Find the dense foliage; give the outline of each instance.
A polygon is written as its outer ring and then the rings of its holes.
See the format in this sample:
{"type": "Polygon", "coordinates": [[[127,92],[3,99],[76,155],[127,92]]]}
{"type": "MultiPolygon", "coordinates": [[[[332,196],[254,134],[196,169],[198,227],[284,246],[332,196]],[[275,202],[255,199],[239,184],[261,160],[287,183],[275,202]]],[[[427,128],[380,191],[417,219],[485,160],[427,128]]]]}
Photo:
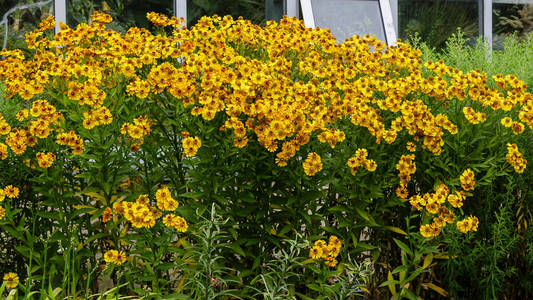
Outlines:
{"type": "Polygon", "coordinates": [[[261,27],[243,19],[204,17],[191,29],[181,27],[179,20],[152,13],[147,18],[159,28],[156,35],[135,26],[123,34],[106,27],[112,16],[95,12],[90,25],[66,26],[54,37],[52,19],[45,19],[38,29],[25,37],[31,53],[3,50],[0,71],[4,98],[0,104],[0,185],[3,197],[0,224],[5,250],[0,261],[4,279],[1,291],[35,298],[104,295],[209,299],[225,297],[329,299],[361,296],[375,298],[429,298],[452,294],[469,299],[480,281],[486,298],[532,293],[526,280],[511,288],[508,281],[532,263],[530,247],[528,232],[531,173],[527,163],[532,154],[533,98],[524,82],[513,75],[488,75],[480,70],[462,70],[437,60],[423,61],[421,51],[400,42],[390,47],[368,35],[338,43],[327,29],[307,29],[300,20],[288,18],[261,27]],[[508,269],[506,251],[522,251],[520,264],[508,269]],[[512,219],[519,206],[522,214],[517,232],[512,219]]]}
{"type": "MultiPolygon", "coordinates": [[[[468,208],[474,215],[483,217],[486,221],[481,221],[477,235],[470,239],[452,239],[448,247],[450,253],[457,255],[456,259],[448,261],[439,271],[444,279],[450,293],[460,298],[477,298],[481,295],[486,299],[501,298],[522,299],[531,297],[533,290],[533,267],[533,235],[529,229],[533,216],[533,195],[530,190],[532,182],[531,172],[526,170],[521,176],[497,179],[481,193],[482,197],[475,195],[478,205],[468,208]]],[[[501,74],[505,75],[514,74],[528,84],[527,92],[532,92],[533,78],[530,71],[533,66],[533,35],[523,38],[513,37],[506,40],[502,51],[494,51],[489,55],[485,44],[480,40],[474,47],[468,46],[460,31],[447,41],[445,49],[429,48],[426,43],[416,41],[414,45],[422,49],[423,60],[443,60],[449,65],[455,66],[465,72],[480,68],[490,76],[501,74]]],[[[530,135],[525,139],[527,148],[530,154],[532,150],[530,135]]]]}

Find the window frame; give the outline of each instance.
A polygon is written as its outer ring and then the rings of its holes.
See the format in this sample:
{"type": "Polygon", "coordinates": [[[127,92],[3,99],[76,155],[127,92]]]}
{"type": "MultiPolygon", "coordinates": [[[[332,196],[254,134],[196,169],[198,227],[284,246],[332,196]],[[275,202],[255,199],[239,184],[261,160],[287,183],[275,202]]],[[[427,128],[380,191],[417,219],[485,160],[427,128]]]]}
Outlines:
{"type": "MultiPolygon", "coordinates": [[[[391,6],[390,0],[373,0],[378,2],[380,10],[381,17],[381,21],[384,31],[385,37],[385,41],[387,45],[394,45],[397,40],[397,36],[395,27],[395,23],[391,6]]],[[[304,22],[305,26],[311,28],[316,28],[315,23],[312,4],[310,0],[300,0],[304,22]]],[[[369,1],[367,0],[351,0],[355,2],[358,1],[369,1]]]]}

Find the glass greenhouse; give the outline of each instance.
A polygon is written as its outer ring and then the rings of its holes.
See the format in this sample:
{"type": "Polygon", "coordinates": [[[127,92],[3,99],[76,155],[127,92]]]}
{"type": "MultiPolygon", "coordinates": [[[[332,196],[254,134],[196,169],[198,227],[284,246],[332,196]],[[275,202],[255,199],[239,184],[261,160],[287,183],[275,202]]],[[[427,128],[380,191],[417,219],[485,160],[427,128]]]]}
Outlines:
{"type": "MultiPolygon", "coordinates": [[[[278,20],[284,15],[300,17],[308,27],[328,27],[340,42],[354,34],[363,35],[369,33],[391,45],[398,37],[404,39],[412,35],[418,35],[431,46],[442,47],[447,39],[460,28],[464,36],[473,42],[480,36],[484,36],[490,47],[501,48],[505,37],[511,34],[522,36],[533,30],[533,0],[264,0],[256,0],[249,3],[255,3],[258,10],[264,11],[264,15],[260,15],[259,20],[278,20]]],[[[203,13],[194,0],[167,0],[165,1],[146,1],[135,5],[136,13],[128,12],[125,18],[143,18],[146,10],[151,10],[174,15],[188,20],[190,24],[203,13]]],[[[73,26],[77,21],[76,16],[67,16],[68,7],[78,5],[81,0],[50,0],[41,2],[47,4],[53,2],[53,11],[57,20],[73,26]]],[[[232,7],[228,7],[218,14],[227,13],[232,7]]],[[[92,1],[81,1],[85,5],[91,5],[92,1]]]]}

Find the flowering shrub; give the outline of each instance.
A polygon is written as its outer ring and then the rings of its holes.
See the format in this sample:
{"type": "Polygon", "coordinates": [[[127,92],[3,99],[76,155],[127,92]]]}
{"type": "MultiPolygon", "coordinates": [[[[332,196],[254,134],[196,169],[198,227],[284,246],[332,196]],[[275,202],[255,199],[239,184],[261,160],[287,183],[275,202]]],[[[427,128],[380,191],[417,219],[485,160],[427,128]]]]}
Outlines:
{"type": "MultiPolygon", "coordinates": [[[[29,168],[35,178],[7,177],[0,184],[15,184],[18,179],[35,200],[30,210],[11,200],[1,227],[18,240],[19,252],[31,264],[38,264],[41,271],[27,273],[40,279],[62,285],[64,292],[74,295],[81,281],[97,284],[98,278],[107,277],[124,293],[188,293],[201,299],[204,289],[250,292],[249,279],[262,272],[262,264],[269,261],[286,240],[302,230],[310,240],[330,233],[329,244],[319,241],[310,249],[312,258],[325,258],[326,266],[308,262],[301,265],[305,280],[294,284],[291,295],[325,293],[329,279],[343,269],[343,257],[349,255],[376,262],[371,294],[385,287],[396,297],[430,289],[445,295],[429,271],[434,257],[444,257],[438,246],[441,231],[476,232],[479,221],[475,216],[463,218],[463,204],[478,186],[489,185],[493,179],[527,171],[527,159],[520,152],[524,134],[530,136],[533,125],[533,96],[526,92],[526,85],[513,75],[488,77],[480,71],[463,72],[444,63],[420,60],[420,51],[400,42],[390,47],[371,36],[355,36],[339,44],[327,29],[306,29],[301,21],[288,18],[260,27],[242,19],[204,17],[192,29],[182,28],[180,20],[150,13],[147,17],[161,29],[157,36],[142,28],[132,28],[123,35],[105,27],[112,17],[95,12],[92,23],[70,28],[61,24],[62,30],[52,38],[50,18],[37,30],[27,35],[27,45],[33,52],[27,57],[19,50],[1,52],[0,75],[11,110],[2,111],[0,122],[0,156],[5,171],[12,165],[29,168]],[[203,290],[184,283],[193,278],[187,270],[174,268],[181,263],[196,265],[204,263],[190,258],[195,245],[186,238],[198,234],[193,227],[213,204],[224,219],[227,247],[220,247],[216,254],[225,256],[225,267],[235,267],[231,284],[224,286],[209,271],[203,290]],[[38,230],[45,239],[34,239],[25,219],[31,216],[33,224],[43,222],[38,230]],[[66,252],[51,260],[37,258],[36,253],[59,249],[66,252]],[[87,269],[85,277],[66,268],[63,276],[51,271],[72,264],[72,268],[87,269]]],[[[8,198],[16,198],[19,190],[7,185],[2,191],[8,198]]],[[[33,288],[31,279],[20,277],[28,292],[33,288]]]]}

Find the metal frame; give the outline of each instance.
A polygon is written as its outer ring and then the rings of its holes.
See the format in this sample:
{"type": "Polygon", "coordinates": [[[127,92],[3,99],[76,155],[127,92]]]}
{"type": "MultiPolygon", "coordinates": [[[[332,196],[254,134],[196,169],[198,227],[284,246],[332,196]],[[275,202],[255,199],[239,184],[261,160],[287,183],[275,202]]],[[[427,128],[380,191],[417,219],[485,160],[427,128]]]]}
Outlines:
{"type": "Polygon", "coordinates": [[[185,22],[185,24],[183,25],[187,26],[187,0],[173,0],[174,10],[174,16],[177,18],[184,18],[185,22]]]}
{"type": "Polygon", "coordinates": [[[393,45],[397,40],[396,28],[391,7],[390,0],[379,0],[381,10],[382,20],[384,28],[386,40],[387,45],[393,45]]]}
{"type": "Polygon", "coordinates": [[[284,14],[290,17],[294,17],[299,18],[299,1],[297,0],[285,0],[284,3],[284,14]]]}
{"type": "MultiPolygon", "coordinates": [[[[391,5],[390,0],[375,0],[379,2],[380,9],[381,15],[381,19],[383,26],[387,45],[393,45],[397,41],[397,37],[395,25],[395,21],[393,17],[393,13],[391,9],[391,5]]],[[[311,28],[315,28],[315,22],[314,18],[312,5],[311,0],[300,0],[301,7],[305,26],[311,28]]],[[[396,14],[397,12],[397,5],[396,7],[396,14]]],[[[358,0],[352,0],[355,1],[360,1],[358,0]]]]}
{"type": "Polygon", "coordinates": [[[485,40],[489,53],[493,52],[492,51],[493,36],[492,19],[493,14],[492,9],[492,3],[497,1],[491,0],[478,0],[479,12],[479,24],[480,28],[479,33],[484,36],[485,40]]]}
{"type": "Polygon", "coordinates": [[[55,33],[59,32],[60,31],[59,22],[61,22],[65,24],[67,24],[66,11],[66,0],[54,0],[54,13],[56,24],[55,29],[55,33]]]}
{"type": "Polygon", "coordinates": [[[311,0],[300,0],[301,7],[302,9],[302,13],[304,21],[305,26],[311,28],[315,28],[314,16],[313,14],[311,0]]]}
{"type": "Polygon", "coordinates": [[[398,21],[398,0],[390,0],[390,4],[392,12],[392,16],[393,16],[395,32],[397,33],[397,37],[399,35],[398,32],[399,32],[398,21]]]}

